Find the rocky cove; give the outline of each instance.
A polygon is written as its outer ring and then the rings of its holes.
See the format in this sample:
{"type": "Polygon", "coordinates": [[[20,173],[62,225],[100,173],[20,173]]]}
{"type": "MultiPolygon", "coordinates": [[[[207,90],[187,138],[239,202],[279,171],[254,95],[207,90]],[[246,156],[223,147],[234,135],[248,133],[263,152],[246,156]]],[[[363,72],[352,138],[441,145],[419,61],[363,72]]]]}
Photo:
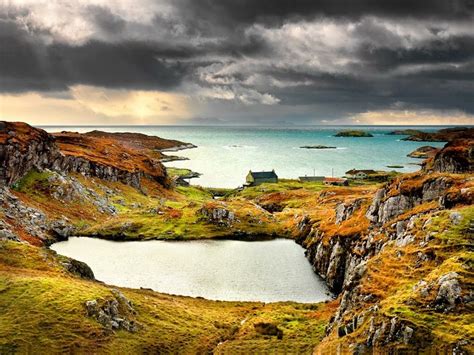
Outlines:
{"type": "MultiPolygon", "coordinates": [[[[2,220],[0,228],[2,272],[9,274],[7,290],[25,287],[15,275],[25,277],[25,270],[33,269],[45,278],[52,274],[78,293],[76,321],[82,322],[83,318],[97,319],[100,330],[104,316],[121,319],[120,314],[126,314],[128,324],[125,328],[142,337],[157,326],[148,317],[154,315],[167,326],[175,321],[146,307],[152,297],[174,297],[172,305],[161,305],[161,311],[177,311],[176,303],[183,302],[189,307],[195,306],[192,300],[184,301],[176,296],[159,296],[147,290],[110,291],[107,286],[90,280],[92,275],[82,263],[53,254],[43,246],[74,235],[126,240],[167,239],[206,239],[238,236],[243,239],[258,236],[280,236],[293,239],[306,249],[306,255],[315,272],[324,279],[329,289],[337,295],[336,301],[317,306],[317,311],[303,308],[302,314],[285,311],[278,308],[256,316],[248,330],[245,320],[232,332],[216,321],[222,314],[211,320],[195,320],[209,334],[225,334],[229,346],[249,334],[263,344],[270,341],[273,346],[297,346],[286,335],[295,327],[301,330],[295,337],[311,331],[321,337],[309,340],[307,352],[328,353],[426,349],[468,353],[471,348],[467,339],[471,339],[472,277],[469,261],[473,257],[468,247],[473,233],[472,141],[465,139],[451,142],[423,164],[423,171],[398,176],[385,185],[377,184],[348,187],[325,187],[320,184],[290,181],[228,193],[225,198],[215,201],[207,189],[173,186],[159,160],[158,153],[148,138],[133,136],[134,145],[126,135],[116,136],[98,132],[84,136],[70,133],[60,133],[66,138],[54,138],[43,131],[26,126],[9,124],[2,134],[2,176],[5,183],[0,195],[2,220]],[[86,295],[81,282],[89,282],[95,293],[86,295]],[[149,326],[129,327],[132,320],[149,326]],[[110,144],[97,146],[97,151],[92,150],[95,144],[108,140],[110,144]],[[282,312],[288,315],[282,318],[270,312],[282,312]],[[69,160],[86,162],[80,164],[64,163],[69,160]],[[130,306],[133,299],[139,306],[130,306]]],[[[107,339],[116,339],[114,333],[108,333],[107,339]]],[[[195,307],[212,307],[208,302],[195,307]]],[[[208,345],[214,350],[217,341],[208,345]]],[[[52,290],[61,290],[55,283],[52,290]]],[[[234,307],[228,316],[239,309],[234,307]]]]}

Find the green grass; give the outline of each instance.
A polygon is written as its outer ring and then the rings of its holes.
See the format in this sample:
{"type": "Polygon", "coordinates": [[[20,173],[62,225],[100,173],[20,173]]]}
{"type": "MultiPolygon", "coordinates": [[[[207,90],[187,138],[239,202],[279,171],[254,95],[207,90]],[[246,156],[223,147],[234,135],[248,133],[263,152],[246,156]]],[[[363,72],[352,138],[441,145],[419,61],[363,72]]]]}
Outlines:
{"type": "Polygon", "coordinates": [[[47,188],[49,184],[47,179],[53,174],[50,172],[40,172],[35,169],[32,169],[22,178],[14,184],[13,189],[20,192],[37,193],[38,189],[47,188]]]}
{"type": "Polygon", "coordinates": [[[167,167],[166,169],[167,173],[170,177],[177,177],[186,176],[193,172],[192,171],[192,170],[184,168],[167,167]]]}
{"type": "Polygon", "coordinates": [[[280,179],[278,183],[264,183],[260,185],[243,189],[242,191],[231,194],[231,196],[237,196],[248,199],[255,199],[265,194],[280,192],[286,192],[301,189],[310,192],[318,192],[328,187],[321,182],[302,182],[298,180],[280,179]]]}

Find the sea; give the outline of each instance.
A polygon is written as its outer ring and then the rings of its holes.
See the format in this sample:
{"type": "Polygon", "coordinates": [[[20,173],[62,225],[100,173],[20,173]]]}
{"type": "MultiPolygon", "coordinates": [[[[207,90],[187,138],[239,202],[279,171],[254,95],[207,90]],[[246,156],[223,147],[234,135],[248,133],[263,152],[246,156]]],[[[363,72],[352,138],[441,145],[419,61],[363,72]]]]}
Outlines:
{"type": "Polygon", "coordinates": [[[368,169],[405,172],[412,172],[420,169],[421,160],[407,157],[409,153],[421,146],[427,145],[442,147],[444,142],[419,142],[403,141],[404,135],[388,135],[390,131],[412,128],[429,132],[444,128],[439,126],[416,126],[412,127],[390,126],[315,126],[281,127],[257,126],[41,126],[49,132],[66,131],[85,132],[93,130],[101,130],[111,132],[137,132],[195,144],[196,148],[167,153],[171,155],[178,155],[188,160],[172,161],[164,164],[169,167],[188,168],[202,175],[198,178],[192,179],[190,184],[208,187],[236,188],[242,185],[249,170],[256,171],[274,170],[280,178],[297,178],[301,176],[344,176],[346,171],[353,169],[368,169]],[[335,137],[335,133],[347,129],[363,130],[372,134],[374,138],[335,137]],[[302,149],[306,145],[318,145],[333,146],[337,149],[302,149]],[[403,166],[395,169],[387,167],[392,165],[403,166]]]}

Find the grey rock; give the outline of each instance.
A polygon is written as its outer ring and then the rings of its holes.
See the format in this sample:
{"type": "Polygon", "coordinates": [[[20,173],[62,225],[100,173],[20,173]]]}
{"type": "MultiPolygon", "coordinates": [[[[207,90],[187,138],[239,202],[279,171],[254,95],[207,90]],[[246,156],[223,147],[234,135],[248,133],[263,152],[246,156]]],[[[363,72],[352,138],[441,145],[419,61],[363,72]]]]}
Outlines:
{"type": "Polygon", "coordinates": [[[406,325],[403,331],[403,340],[404,344],[408,345],[413,335],[414,329],[406,325]]]}
{"type": "Polygon", "coordinates": [[[10,230],[5,229],[1,229],[3,230],[0,230],[0,240],[8,240],[15,241],[19,242],[20,241],[19,237],[10,230]]]}
{"type": "Polygon", "coordinates": [[[455,211],[453,212],[451,212],[449,217],[452,224],[457,225],[462,221],[463,217],[460,212],[455,211]]]}
{"type": "Polygon", "coordinates": [[[95,279],[94,274],[91,268],[85,263],[74,259],[68,258],[67,257],[67,261],[63,262],[62,264],[67,271],[79,276],[82,278],[86,279],[93,280],[95,279]]]}
{"type": "Polygon", "coordinates": [[[400,239],[397,239],[395,243],[397,247],[404,247],[409,244],[413,243],[415,237],[409,234],[404,237],[400,239]]]}
{"type": "Polygon", "coordinates": [[[233,212],[222,206],[223,207],[216,207],[210,208],[202,207],[198,212],[201,216],[208,220],[209,222],[217,225],[231,227],[236,220],[234,212],[233,212]]]}
{"type": "Polygon", "coordinates": [[[459,275],[455,272],[450,272],[443,275],[439,278],[437,282],[439,286],[438,293],[435,300],[435,304],[439,307],[437,308],[447,311],[452,310],[461,300],[461,292],[462,290],[459,281],[459,275]]]}
{"type": "Polygon", "coordinates": [[[89,300],[85,302],[85,305],[87,316],[94,318],[107,329],[112,330],[124,329],[130,332],[134,332],[140,329],[141,325],[137,323],[131,318],[136,312],[133,307],[131,302],[118,290],[115,289],[111,291],[115,298],[105,300],[101,305],[97,300],[89,300]]]}
{"type": "Polygon", "coordinates": [[[371,205],[367,211],[366,216],[368,219],[374,223],[378,223],[379,221],[379,210],[382,203],[382,201],[385,196],[385,189],[378,189],[374,197],[371,205]]]}
{"type": "Polygon", "coordinates": [[[396,234],[397,238],[401,238],[405,232],[406,228],[406,222],[404,221],[400,221],[396,223],[396,234]]]}
{"type": "Polygon", "coordinates": [[[364,200],[365,199],[357,199],[352,202],[348,203],[339,203],[336,207],[336,224],[340,224],[341,222],[350,218],[353,214],[361,205],[364,200]]]}

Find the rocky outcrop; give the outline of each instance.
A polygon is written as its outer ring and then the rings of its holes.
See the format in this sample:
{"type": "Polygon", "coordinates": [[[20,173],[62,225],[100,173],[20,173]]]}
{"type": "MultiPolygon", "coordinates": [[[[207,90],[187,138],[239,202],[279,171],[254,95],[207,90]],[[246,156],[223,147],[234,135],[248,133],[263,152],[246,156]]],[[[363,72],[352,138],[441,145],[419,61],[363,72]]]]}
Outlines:
{"type": "Polygon", "coordinates": [[[210,223],[226,227],[230,227],[236,222],[236,218],[234,213],[223,206],[217,205],[207,205],[198,210],[199,215],[210,223]]]}
{"type": "Polygon", "coordinates": [[[162,157],[160,149],[185,149],[195,146],[176,141],[172,141],[156,137],[130,133],[110,133],[95,131],[84,134],[65,132],[52,135],[40,129],[34,128],[24,123],[0,122],[0,184],[10,186],[27,174],[32,169],[42,170],[48,169],[62,173],[80,173],[85,176],[96,177],[109,181],[125,183],[136,188],[141,188],[141,180],[147,176],[165,186],[169,185],[166,170],[160,161],[162,157]]]}
{"type": "Polygon", "coordinates": [[[358,275],[363,272],[362,268],[356,269],[369,258],[380,251],[384,241],[376,239],[374,234],[370,234],[362,239],[358,234],[351,237],[343,237],[335,236],[326,241],[324,239],[324,234],[319,233],[318,229],[313,229],[306,240],[302,242],[306,248],[306,256],[309,260],[315,272],[325,280],[328,287],[333,293],[337,294],[341,293],[346,286],[354,282],[356,278],[354,275],[358,275]]]}
{"type": "Polygon", "coordinates": [[[122,329],[131,332],[137,332],[142,326],[133,319],[136,312],[132,303],[117,289],[112,289],[111,291],[113,296],[103,300],[99,300],[95,299],[86,301],[85,305],[87,316],[94,318],[108,330],[118,330],[122,329]]]}
{"type": "MultiPolygon", "coordinates": [[[[3,218],[0,222],[0,239],[4,239],[20,241],[25,239],[20,236],[18,231],[22,231],[24,236],[28,236],[27,241],[36,245],[48,245],[53,242],[60,240],[64,240],[75,234],[76,230],[66,216],[56,216],[49,218],[46,211],[31,207],[16,195],[7,186],[0,189],[0,214],[3,218]]],[[[46,169],[43,175],[45,187],[52,198],[58,202],[68,203],[72,201],[81,201],[83,204],[88,203],[94,206],[98,212],[108,215],[116,215],[116,209],[107,196],[114,194],[112,191],[108,191],[102,196],[92,189],[84,186],[74,177],[60,174],[46,169]]]]}
{"type": "Polygon", "coordinates": [[[366,217],[372,222],[378,224],[383,224],[412,208],[423,203],[433,201],[439,201],[441,206],[443,203],[443,198],[446,194],[448,189],[454,183],[450,177],[439,177],[429,178],[421,182],[417,182],[412,186],[407,187],[408,183],[413,185],[413,181],[407,181],[401,180],[394,183],[399,185],[394,188],[400,191],[399,194],[389,195],[394,186],[388,186],[377,191],[371,205],[366,213],[366,217]]]}
{"type": "MultiPolygon", "coordinates": [[[[111,215],[115,215],[117,211],[115,207],[109,199],[114,193],[113,191],[101,185],[97,185],[99,189],[103,190],[104,195],[101,195],[91,188],[87,188],[75,177],[66,175],[64,176],[56,172],[48,171],[49,175],[48,180],[47,178],[49,192],[54,199],[63,202],[70,202],[76,200],[87,202],[89,202],[95,206],[99,212],[111,215]]],[[[64,234],[64,231],[57,233],[64,234]]]]}
{"type": "Polygon", "coordinates": [[[86,176],[91,176],[110,181],[119,181],[137,188],[141,188],[141,179],[146,176],[166,186],[168,182],[166,170],[160,161],[162,156],[158,149],[168,140],[141,134],[113,133],[94,131],[83,134],[71,132],[63,132],[54,134],[56,143],[65,157],[63,167],[65,171],[79,172],[86,176]]]}
{"type": "Polygon", "coordinates": [[[81,157],[69,156],[65,156],[62,161],[61,168],[62,171],[75,172],[80,173],[85,176],[92,177],[97,177],[108,181],[117,182],[121,182],[136,188],[141,188],[141,180],[145,174],[141,171],[131,171],[123,170],[117,167],[104,165],[81,157]]]}
{"type": "Polygon", "coordinates": [[[437,153],[439,149],[435,147],[429,146],[422,146],[407,155],[408,157],[422,159],[426,159],[433,156],[437,153]]]}
{"type": "MultiPolygon", "coordinates": [[[[341,338],[353,333],[361,327],[364,330],[358,332],[358,341],[351,347],[357,353],[371,352],[375,349],[387,349],[387,345],[394,344],[400,346],[429,348],[434,336],[427,331],[397,317],[390,317],[379,311],[379,297],[365,289],[361,280],[367,280],[368,264],[387,247],[392,247],[399,253],[403,253],[404,248],[417,242],[415,236],[419,229],[416,222],[422,214],[409,214],[401,219],[403,214],[424,203],[435,201],[438,209],[451,208],[451,196],[458,196],[458,201],[469,201],[470,189],[457,188],[457,181],[454,177],[433,175],[429,176],[420,174],[411,176],[406,179],[397,179],[375,193],[371,203],[366,212],[362,198],[337,204],[335,208],[335,224],[340,225],[357,213],[364,213],[371,223],[366,231],[347,236],[332,235],[328,238],[318,229],[318,225],[306,220],[303,228],[306,238],[297,239],[306,249],[306,255],[315,270],[326,282],[330,290],[339,296],[340,304],[326,330],[328,334],[336,334],[341,338]]],[[[437,281],[431,284],[421,280],[416,286],[416,290],[425,299],[436,292],[429,307],[440,312],[450,312],[459,304],[469,302],[464,300],[459,277],[454,271],[439,277],[437,281]]],[[[434,260],[435,256],[432,251],[418,253],[415,267],[434,260]]],[[[460,223],[461,217],[459,213],[452,212],[449,218],[453,224],[460,223]]],[[[429,233],[422,242],[418,241],[419,245],[426,245],[431,238],[429,233]]],[[[429,219],[423,227],[430,224],[429,219]]]]}
{"type": "Polygon", "coordinates": [[[435,301],[437,308],[445,311],[453,309],[456,305],[461,302],[461,287],[459,281],[459,275],[455,272],[450,272],[442,276],[441,275],[437,281],[439,287],[435,301]]]}
{"type": "Polygon", "coordinates": [[[474,172],[474,138],[472,139],[461,139],[453,141],[445,145],[445,147],[438,152],[431,161],[426,162],[423,170],[445,173],[465,173],[474,172]]]}
{"type": "Polygon", "coordinates": [[[63,157],[56,145],[53,138],[46,132],[42,130],[33,128],[25,123],[0,122],[0,185],[11,185],[28,173],[32,168],[41,169],[48,168],[60,170],[63,161],[63,157]]]}
{"type": "Polygon", "coordinates": [[[63,267],[70,273],[74,274],[80,277],[85,279],[94,280],[95,278],[92,269],[85,263],[71,258],[61,257],[65,259],[62,263],[63,267]]]}
{"type": "Polygon", "coordinates": [[[343,202],[337,205],[336,208],[336,219],[335,223],[338,224],[350,218],[357,209],[359,209],[364,199],[356,199],[356,200],[348,202],[343,202]]]}
{"type": "Polygon", "coordinates": [[[16,233],[14,233],[11,227],[5,221],[1,220],[0,221],[0,241],[5,241],[7,240],[19,242],[21,241],[19,237],[16,233]]]}
{"type": "Polygon", "coordinates": [[[4,232],[3,234],[5,238],[14,240],[20,238],[17,234],[13,232],[13,226],[22,223],[18,226],[28,235],[41,241],[47,243],[50,238],[50,222],[42,211],[26,205],[5,187],[0,189],[0,211],[4,217],[2,223],[4,232]]]}

